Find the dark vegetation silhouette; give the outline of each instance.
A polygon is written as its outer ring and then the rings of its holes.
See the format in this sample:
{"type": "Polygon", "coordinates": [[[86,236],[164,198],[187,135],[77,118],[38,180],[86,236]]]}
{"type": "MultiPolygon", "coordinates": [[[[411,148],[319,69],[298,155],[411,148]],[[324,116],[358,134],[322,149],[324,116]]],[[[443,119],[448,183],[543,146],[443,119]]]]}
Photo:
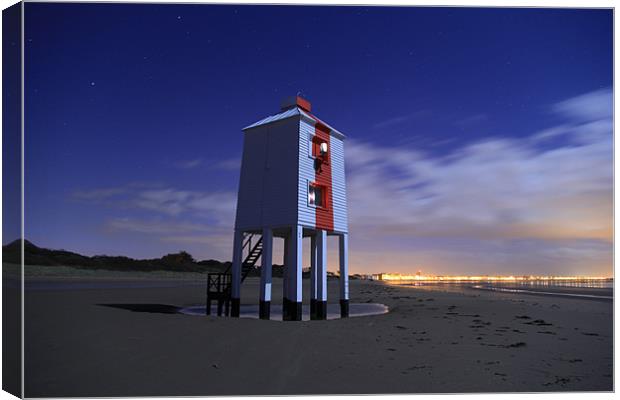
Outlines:
{"type": "MultiPolygon", "coordinates": [[[[224,262],[212,259],[196,261],[191,254],[185,251],[167,254],[160,258],[150,259],[135,259],[124,256],[114,256],[102,255],[86,256],[66,250],[57,250],[38,247],[29,241],[24,239],[24,249],[25,265],[31,265],[51,267],[58,266],[65,266],[79,269],[96,270],[127,271],[140,271],[144,272],[155,271],[193,272],[201,273],[218,272],[225,272],[232,264],[228,261],[224,262]]],[[[8,244],[3,246],[3,262],[8,263],[20,264],[21,246],[21,241],[18,239],[8,244]]],[[[273,277],[283,277],[283,265],[274,264],[272,271],[273,277]]],[[[249,276],[260,276],[260,266],[250,272],[249,276]]],[[[303,278],[310,278],[310,273],[308,268],[303,269],[303,278]]],[[[328,278],[336,278],[337,275],[328,270],[328,278]]],[[[356,279],[358,275],[354,275],[349,278],[356,279]]]]}
{"type": "MultiPolygon", "coordinates": [[[[119,271],[164,271],[187,272],[223,272],[231,263],[211,259],[201,261],[197,261],[188,253],[184,251],[165,255],[161,258],[147,259],[135,259],[123,256],[114,256],[102,255],[86,256],[70,251],[41,248],[24,239],[24,256],[26,265],[49,266],[66,266],[83,269],[97,269],[119,271]]],[[[4,262],[20,264],[21,244],[19,239],[3,246],[3,258],[4,262]]]]}

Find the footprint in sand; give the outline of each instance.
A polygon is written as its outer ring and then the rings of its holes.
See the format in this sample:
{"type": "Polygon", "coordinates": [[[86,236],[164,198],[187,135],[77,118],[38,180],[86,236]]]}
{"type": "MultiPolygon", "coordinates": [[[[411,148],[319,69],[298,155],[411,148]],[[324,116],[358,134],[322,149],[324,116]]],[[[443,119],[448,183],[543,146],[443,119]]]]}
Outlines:
{"type": "Polygon", "coordinates": [[[508,348],[519,348],[527,346],[525,342],[517,342],[509,345],[505,345],[501,347],[508,348]]]}
{"type": "Polygon", "coordinates": [[[408,368],[408,370],[417,370],[431,368],[431,367],[424,365],[420,365],[422,366],[413,366],[408,368]]]}
{"type": "Polygon", "coordinates": [[[541,319],[537,319],[537,320],[532,321],[524,323],[524,324],[540,326],[552,326],[553,324],[547,322],[541,319]]]}
{"type": "Polygon", "coordinates": [[[554,378],[556,378],[554,382],[549,382],[542,384],[545,386],[556,385],[558,384],[563,385],[568,383],[572,381],[571,380],[570,378],[566,378],[557,376],[554,378]]]}

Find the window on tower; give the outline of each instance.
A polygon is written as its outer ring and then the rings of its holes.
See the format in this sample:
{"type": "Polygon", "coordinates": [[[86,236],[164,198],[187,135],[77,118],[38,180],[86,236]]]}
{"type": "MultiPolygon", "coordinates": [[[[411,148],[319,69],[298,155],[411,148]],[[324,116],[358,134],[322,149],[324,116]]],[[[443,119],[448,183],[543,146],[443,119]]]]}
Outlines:
{"type": "Polygon", "coordinates": [[[320,158],[324,162],[329,162],[328,153],[328,145],[326,141],[319,138],[319,137],[315,135],[310,137],[309,144],[309,156],[312,158],[320,158]]]}
{"type": "Polygon", "coordinates": [[[325,207],[326,201],[326,190],[325,186],[320,185],[310,182],[308,188],[308,205],[316,207],[325,207]]]}

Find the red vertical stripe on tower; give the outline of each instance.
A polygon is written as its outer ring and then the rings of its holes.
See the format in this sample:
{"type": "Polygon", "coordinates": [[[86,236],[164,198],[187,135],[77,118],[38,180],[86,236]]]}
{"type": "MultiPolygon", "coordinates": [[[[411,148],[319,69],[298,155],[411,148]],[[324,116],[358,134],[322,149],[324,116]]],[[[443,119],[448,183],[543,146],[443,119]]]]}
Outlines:
{"type": "MultiPolygon", "coordinates": [[[[333,232],[334,226],[332,191],[332,174],[331,165],[330,142],[330,129],[319,121],[317,120],[315,127],[315,137],[327,144],[328,151],[326,156],[319,169],[315,169],[315,182],[325,189],[325,203],[324,207],[316,207],[316,228],[333,232]]],[[[319,158],[322,156],[319,154],[314,154],[319,158]]]]}

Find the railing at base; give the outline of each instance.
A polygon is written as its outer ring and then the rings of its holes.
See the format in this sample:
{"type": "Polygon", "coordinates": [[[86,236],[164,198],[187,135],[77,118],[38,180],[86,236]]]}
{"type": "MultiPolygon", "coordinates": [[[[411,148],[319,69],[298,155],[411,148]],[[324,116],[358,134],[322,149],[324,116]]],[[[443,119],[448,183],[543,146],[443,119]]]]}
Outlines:
{"type": "Polygon", "coordinates": [[[217,315],[222,317],[222,312],[224,307],[224,315],[229,316],[230,311],[230,307],[232,275],[228,273],[209,273],[208,276],[207,295],[206,304],[206,315],[211,315],[211,304],[213,300],[217,300],[217,315]]]}

